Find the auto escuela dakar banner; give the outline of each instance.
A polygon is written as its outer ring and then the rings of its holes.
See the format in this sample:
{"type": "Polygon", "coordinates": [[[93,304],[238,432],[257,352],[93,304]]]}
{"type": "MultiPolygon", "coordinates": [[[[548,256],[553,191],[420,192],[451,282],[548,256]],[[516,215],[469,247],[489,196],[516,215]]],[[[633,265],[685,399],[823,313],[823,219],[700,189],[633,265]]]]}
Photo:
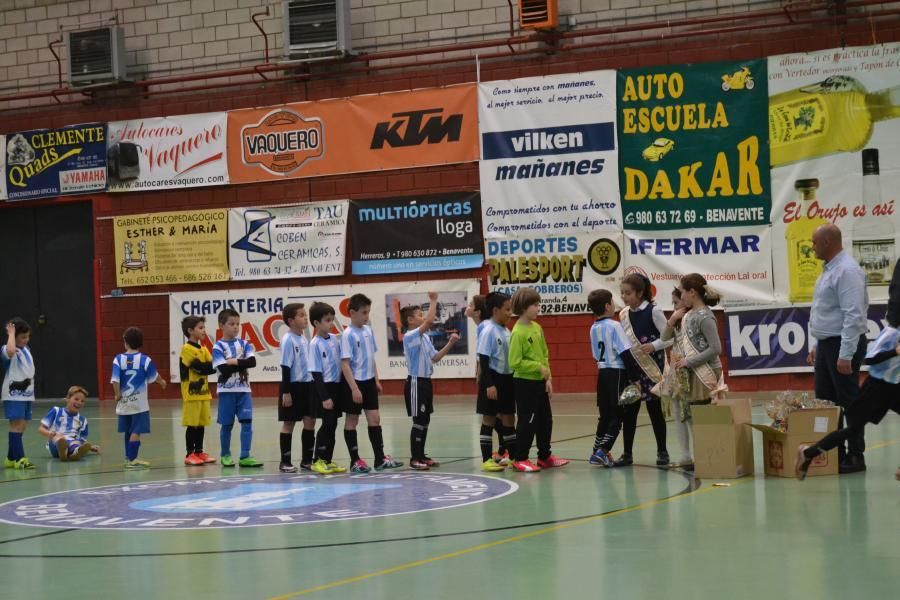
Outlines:
{"type": "Polygon", "coordinates": [[[616,71],[609,70],[485,82],[478,85],[478,101],[481,144],[480,179],[484,213],[484,238],[523,236],[596,234],[602,231],[621,231],[616,140],[616,71]]]}
{"type": "Polygon", "coordinates": [[[484,263],[484,246],[482,236],[480,194],[476,192],[458,193],[351,201],[352,273],[356,275],[474,269],[482,267],[484,263]]]}
{"type": "Polygon", "coordinates": [[[106,149],[107,125],[100,123],[90,123],[54,129],[45,129],[8,134],[2,147],[6,165],[3,175],[8,200],[28,200],[105,190],[107,186],[106,149]]]}
{"type": "MultiPolygon", "coordinates": [[[[170,366],[173,382],[177,377],[180,351],[185,341],[180,323],[188,315],[205,316],[207,324],[207,339],[202,342],[209,348],[222,335],[217,324],[217,314],[225,308],[234,308],[241,316],[241,337],[253,344],[258,366],[249,372],[250,382],[276,382],[281,380],[280,357],[280,339],[288,330],[282,319],[282,310],[287,303],[303,303],[307,310],[314,301],[329,303],[336,310],[335,333],[349,325],[348,299],[352,294],[361,293],[372,299],[370,322],[377,344],[376,365],[380,379],[405,379],[408,375],[402,342],[405,329],[401,324],[399,314],[402,307],[417,305],[426,313],[429,308],[428,291],[439,293],[436,321],[429,334],[438,351],[444,346],[453,332],[461,338],[441,361],[435,365],[434,378],[468,378],[474,375],[476,363],[475,326],[464,315],[470,298],[479,292],[479,281],[475,279],[322,286],[221,290],[171,293],[169,310],[170,366]]],[[[314,334],[311,323],[306,337],[314,334]]]]}
{"type": "Polygon", "coordinates": [[[244,183],[470,162],[478,161],[476,91],[473,83],[455,86],[287,104],[263,108],[229,111],[228,116],[228,167],[232,183],[244,183]]]}
{"type": "Polygon", "coordinates": [[[619,148],[620,184],[625,229],[660,230],[769,224],[771,203],[767,135],[767,77],[765,60],[650,67],[618,71],[619,148]]]}
{"type": "Polygon", "coordinates": [[[247,280],[335,276],[344,274],[348,205],[347,200],[307,203],[292,206],[270,207],[234,208],[229,210],[228,239],[231,280],[247,280]]]}
{"type": "MultiPolygon", "coordinates": [[[[729,374],[733,376],[788,373],[813,372],[814,368],[806,364],[811,342],[809,331],[810,307],[782,305],[773,308],[726,310],[726,331],[729,374]]],[[[867,337],[869,341],[876,339],[886,325],[886,305],[870,305],[868,311],[868,326],[867,337]]]]}

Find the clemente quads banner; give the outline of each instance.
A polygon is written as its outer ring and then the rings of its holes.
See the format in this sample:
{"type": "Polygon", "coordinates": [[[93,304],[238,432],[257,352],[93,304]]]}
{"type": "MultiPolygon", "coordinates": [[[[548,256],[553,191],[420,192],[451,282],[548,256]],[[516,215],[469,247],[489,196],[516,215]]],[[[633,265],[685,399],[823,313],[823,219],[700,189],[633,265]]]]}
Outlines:
{"type": "Polygon", "coordinates": [[[480,196],[477,192],[355,201],[351,201],[352,271],[354,275],[452,270],[480,268],[484,264],[480,196]]]}
{"type": "Polygon", "coordinates": [[[771,206],[767,133],[767,77],[765,60],[656,67],[618,71],[619,148],[620,182],[625,229],[668,230],[686,228],[762,225],[769,224],[771,206]]]}
{"type": "Polygon", "coordinates": [[[16,133],[8,135],[3,149],[6,157],[5,181],[9,200],[26,200],[105,190],[107,185],[106,152],[106,139],[107,129],[105,124],[93,123],[48,130],[40,130],[16,133]]]}
{"type": "MultiPolygon", "coordinates": [[[[810,310],[808,306],[784,306],[772,308],[737,310],[728,310],[726,314],[727,326],[728,368],[730,375],[749,375],[800,372],[813,372],[813,368],[805,363],[812,340],[808,330],[810,310]]],[[[868,329],[867,336],[870,341],[876,339],[886,325],[886,305],[870,305],[868,313],[868,329]]]]}

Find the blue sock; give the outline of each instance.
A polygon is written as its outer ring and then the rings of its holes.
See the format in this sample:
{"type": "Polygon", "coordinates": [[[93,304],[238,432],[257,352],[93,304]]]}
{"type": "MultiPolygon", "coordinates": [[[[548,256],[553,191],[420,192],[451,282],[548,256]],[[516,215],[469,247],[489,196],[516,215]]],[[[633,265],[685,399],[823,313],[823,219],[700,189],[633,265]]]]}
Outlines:
{"type": "Polygon", "coordinates": [[[241,459],[246,458],[250,455],[250,450],[252,439],[252,422],[241,422],[240,440],[241,446],[241,452],[240,457],[241,459]]]}
{"type": "Polygon", "coordinates": [[[233,427],[233,422],[232,424],[222,425],[220,429],[221,456],[230,456],[231,454],[230,446],[233,427]]]}
{"type": "Polygon", "coordinates": [[[134,461],[138,456],[140,445],[140,441],[129,441],[126,448],[126,456],[129,461],[134,461]]]}
{"type": "Polygon", "coordinates": [[[131,460],[129,457],[129,445],[130,433],[124,433],[124,449],[126,460],[131,460]]]}
{"type": "Polygon", "coordinates": [[[24,449],[22,439],[23,433],[9,432],[8,437],[8,444],[9,446],[7,458],[12,461],[16,461],[24,457],[24,449]]]}
{"type": "Polygon", "coordinates": [[[24,439],[23,433],[16,434],[17,438],[17,452],[20,458],[25,458],[24,439]]]}

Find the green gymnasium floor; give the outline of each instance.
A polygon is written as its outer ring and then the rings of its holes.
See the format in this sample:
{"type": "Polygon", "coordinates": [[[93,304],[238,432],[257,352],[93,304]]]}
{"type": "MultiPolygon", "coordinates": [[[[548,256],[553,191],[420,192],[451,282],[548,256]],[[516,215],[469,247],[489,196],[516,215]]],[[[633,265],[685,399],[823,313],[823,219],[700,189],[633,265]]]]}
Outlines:
{"type": "MultiPolygon", "coordinates": [[[[867,432],[869,472],[863,474],[795,480],[757,477],[731,481],[730,487],[713,487],[714,481],[694,481],[684,473],[643,466],[609,471],[587,465],[596,412],[588,396],[555,399],[554,452],[575,462],[564,469],[536,474],[501,473],[496,477],[519,485],[488,481],[498,498],[478,503],[455,488],[461,507],[408,513],[439,498],[418,473],[397,479],[333,477],[338,504],[360,490],[351,483],[384,485],[366,498],[388,498],[377,494],[404,493],[406,505],[388,499],[369,506],[392,505],[393,516],[345,519],[350,513],[329,513],[329,521],[266,526],[175,530],[89,529],[46,523],[41,527],[0,523],[1,598],[133,599],[152,598],[367,598],[586,598],[697,599],[719,595],[729,598],[896,598],[900,581],[900,484],[893,477],[900,460],[900,418],[893,414],[867,432]]],[[[147,502],[169,502],[170,487],[137,488],[153,481],[190,479],[198,484],[221,485],[219,465],[189,468],[181,465],[180,403],[152,402],[153,433],[145,438],[141,455],[154,463],[150,471],[122,472],[120,440],[111,403],[99,409],[93,401],[86,410],[93,436],[105,452],[78,464],[49,461],[34,421],[26,435],[26,447],[37,468],[27,473],[6,470],[0,483],[0,503],[69,490],[115,486],[121,493],[98,491],[82,496],[103,515],[129,506],[126,490],[142,489],[147,502]]],[[[476,419],[469,400],[441,398],[428,439],[429,452],[444,464],[430,475],[462,474],[448,479],[480,485],[476,419]]],[[[272,401],[256,403],[254,454],[267,461],[262,472],[234,469],[234,476],[247,478],[252,489],[276,493],[256,496],[277,503],[291,494],[274,485],[288,477],[277,474],[278,437],[272,401]]],[[[388,399],[384,414],[386,447],[404,461],[408,460],[408,419],[397,400],[388,399]]],[[[648,466],[656,457],[649,426],[638,431],[635,459],[648,466]]],[[[207,430],[207,451],[218,453],[218,427],[207,430]]],[[[321,479],[299,478],[313,494],[322,486],[321,479]]],[[[364,458],[370,449],[364,426],[359,429],[364,458]]],[[[339,437],[336,455],[346,464],[346,448],[339,437]]],[[[18,505],[45,507],[54,503],[34,499],[18,505]]],[[[760,439],[756,433],[757,469],[762,465],[760,439]]],[[[43,416],[49,405],[37,405],[34,417],[43,416]]],[[[761,408],[756,406],[755,422],[764,420],[761,408]]]]}

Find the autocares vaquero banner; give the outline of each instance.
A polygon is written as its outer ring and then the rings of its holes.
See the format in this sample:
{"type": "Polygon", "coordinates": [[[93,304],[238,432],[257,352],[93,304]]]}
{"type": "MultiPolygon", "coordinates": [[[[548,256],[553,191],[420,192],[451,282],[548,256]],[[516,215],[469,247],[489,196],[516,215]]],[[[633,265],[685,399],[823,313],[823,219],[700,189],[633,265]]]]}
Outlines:
{"type": "Polygon", "coordinates": [[[615,232],[594,235],[493,238],[486,240],[489,267],[488,282],[491,290],[511,295],[523,287],[533,287],[541,294],[541,313],[556,315],[591,313],[586,297],[595,289],[606,289],[619,296],[619,285],[624,273],[623,248],[623,234],[615,232]]]}
{"type": "MultiPolygon", "coordinates": [[[[280,355],[280,338],[287,331],[282,319],[283,306],[292,302],[304,303],[307,308],[315,301],[326,302],[336,309],[336,324],[334,334],[349,326],[348,300],[353,294],[362,293],[372,300],[370,321],[377,343],[376,365],[381,379],[405,379],[408,373],[402,345],[404,330],[400,322],[399,312],[404,306],[419,305],[425,312],[429,309],[428,291],[439,293],[436,321],[430,333],[435,347],[441,349],[452,333],[458,333],[461,338],[446,357],[435,365],[434,378],[470,378],[475,369],[475,328],[464,313],[469,299],[479,291],[478,279],[452,280],[324,286],[218,290],[170,294],[169,320],[170,350],[170,364],[173,381],[177,379],[179,354],[184,341],[180,323],[186,315],[206,316],[208,338],[201,342],[209,348],[221,335],[216,316],[223,308],[232,308],[241,314],[241,337],[254,345],[258,366],[250,372],[250,382],[272,382],[281,380],[280,355]]],[[[307,337],[314,334],[310,326],[307,337]]]]}
{"type": "Polygon", "coordinates": [[[220,112],[112,122],[108,124],[109,129],[107,155],[109,170],[109,190],[113,192],[144,191],[224,185],[229,182],[227,170],[226,143],[227,118],[225,112],[220,112]]]}
{"type": "Polygon", "coordinates": [[[897,204],[900,181],[900,42],[874,46],[836,49],[769,57],[771,175],[773,190],[773,242],[776,293],[779,301],[794,303],[811,302],[815,282],[822,270],[822,262],[815,258],[811,238],[817,226],[832,222],[842,230],[844,250],[853,256],[866,273],[870,301],[886,301],[888,287],[900,250],[900,208],[897,204]]]}
{"type": "Polygon", "coordinates": [[[485,238],[521,236],[596,234],[600,232],[622,230],[618,185],[618,155],[616,149],[616,106],[615,71],[610,70],[486,82],[478,86],[481,145],[480,178],[483,201],[485,238]]]}
{"type": "MultiPolygon", "coordinates": [[[[810,372],[815,369],[805,363],[812,341],[809,332],[809,321],[810,307],[783,305],[774,307],[731,310],[726,311],[726,328],[729,374],[734,376],[810,372]]],[[[867,338],[871,341],[878,337],[885,326],[886,305],[869,305],[867,338]]]]}
{"type": "Polygon", "coordinates": [[[243,183],[469,162],[478,161],[476,92],[473,83],[455,86],[297,103],[228,112],[228,165],[232,183],[243,183]]]}
{"type": "Polygon", "coordinates": [[[484,263],[484,246],[482,236],[480,195],[476,191],[449,194],[414,196],[351,201],[352,274],[356,275],[472,269],[480,268],[484,263]]]}
{"type": "Polygon", "coordinates": [[[107,186],[106,151],[107,127],[101,123],[91,123],[60,128],[29,131],[9,134],[3,147],[6,162],[4,175],[8,200],[28,200],[70,194],[78,194],[105,190],[107,186]]]}
{"type": "Polygon", "coordinates": [[[229,209],[229,263],[232,280],[247,280],[335,276],[344,274],[348,205],[348,200],[308,203],[293,206],[240,208],[229,209]]]}
{"type": "Polygon", "coordinates": [[[771,203],[767,135],[767,77],[765,60],[648,67],[618,71],[619,149],[620,181],[625,229],[664,230],[715,227],[762,225],[769,224],[771,203]]]}
{"type": "Polygon", "coordinates": [[[166,285],[227,281],[229,277],[227,246],[227,209],[214,209],[210,210],[184,211],[118,216],[113,218],[115,251],[116,280],[119,287],[146,285],[166,285]]]}

